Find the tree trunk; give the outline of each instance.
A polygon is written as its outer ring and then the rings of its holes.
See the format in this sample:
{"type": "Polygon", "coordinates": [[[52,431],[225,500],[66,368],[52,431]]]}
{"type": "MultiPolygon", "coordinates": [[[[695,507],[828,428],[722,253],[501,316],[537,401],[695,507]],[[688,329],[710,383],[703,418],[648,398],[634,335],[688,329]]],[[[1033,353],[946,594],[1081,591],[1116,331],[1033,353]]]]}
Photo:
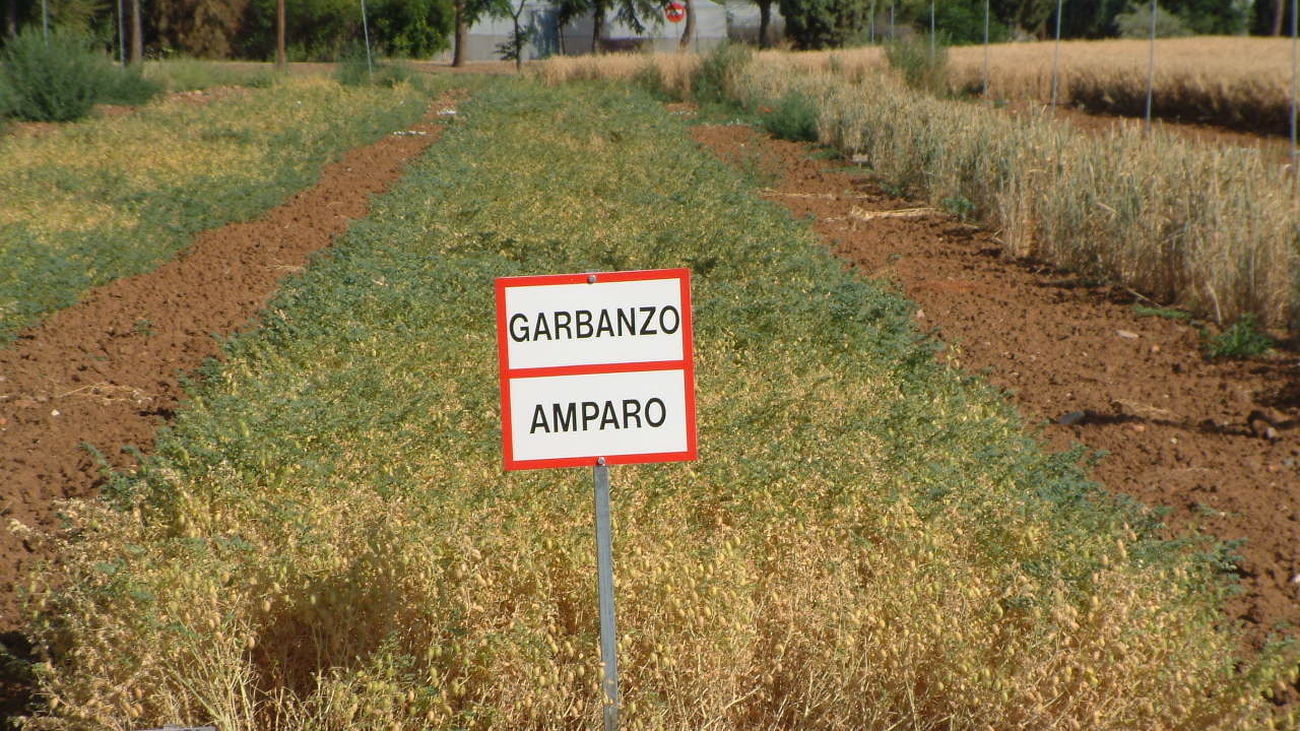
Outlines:
{"type": "Polygon", "coordinates": [[[277,9],[276,32],[277,37],[276,48],[276,68],[281,71],[285,71],[287,67],[286,38],[286,17],[285,0],[277,0],[277,9]]]}
{"type": "Polygon", "coordinates": [[[769,37],[771,18],[771,8],[772,4],[771,0],[760,0],[759,5],[760,14],[759,39],[760,48],[771,48],[771,41],[769,37]]]}
{"type": "Polygon", "coordinates": [[[524,4],[525,0],[520,0],[519,6],[512,16],[513,26],[513,34],[512,42],[515,46],[515,64],[517,73],[522,73],[522,55],[524,51],[524,45],[522,37],[522,29],[520,25],[520,18],[524,9],[524,4]]]}
{"type": "Polygon", "coordinates": [[[1286,4],[1285,0],[1275,0],[1274,5],[1275,10],[1271,33],[1272,36],[1281,36],[1283,30],[1284,20],[1286,13],[1286,4]]]}
{"type": "Polygon", "coordinates": [[[5,31],[7,35],[11,37],[16,36],[17,32],[17,0],[7,0],[6,4],[5,21],[5,31]]]}
{"type": "Polygon", "coordinates": [[[689,51],[694,40],[695,30],[695,17],[692,0],[681,0],[685,10],[685,16],[683,33],[679,42],[679,51],[689,51]]]}
{"type": "Polygon", "coordinates": [[[455,24],[454,43],[452,67],[462,67],[466,62],[468,35],[467,0],[455,0],[454,4],[455,14],[455,24]]]}
{"type": "Polygon", "coordinates": [[[605,17],[605,13],[606,9],[603,0],[599,0],[594,4],[593,13],[593,31],[591,53],[598,54],[602,52],[601,39],[604,33],[605,17]]]}
{"type": "Polygon", "coordinates": [[[142,25],[141,0],[131,0],[131,24],[132,32],[129,64],[136,66],[141,66],[143,59],[143,38],[142,25]]]}

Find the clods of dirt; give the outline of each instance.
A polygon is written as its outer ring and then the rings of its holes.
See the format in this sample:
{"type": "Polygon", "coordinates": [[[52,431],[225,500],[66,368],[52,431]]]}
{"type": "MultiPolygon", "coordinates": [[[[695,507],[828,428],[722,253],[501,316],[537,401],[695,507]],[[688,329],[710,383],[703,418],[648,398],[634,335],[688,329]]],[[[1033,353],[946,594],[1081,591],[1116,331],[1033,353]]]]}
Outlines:
{"type": "Polygon", "coordinates": [[[1240,361],[1207,359],[1198,327],[1184,320],[1140,315],[1133,304],[1148,304],[1126,289],[1082,279],[1032,262],[1009,260],[993,234],[930,208],[885,194],[864,171],[809,158],[809,146],[771,139],[745,126],[695,126],[695,139],[729,162],[748,170],[758,169],[776,181],[766,195],[800,217],[815,217],[814,228],[834,251],[866,276],[893,280],[918,304],[917,325],[945,341],[950,361],[1001,388],[1054,450],[1080,444],[1105,453],[1093,475],[1110,489],[1170,510],[1166,521],[1173,529],[1195,528],[1224,540],[1246,539],[1239,550],[1242,594],[1228,606],[1232,616],[1246,623],[1249,640],[1258,648],[1273,632],[1295,633],[1300,620],[1300,352],[1285,349],[1269,357],[1240,361]]]}

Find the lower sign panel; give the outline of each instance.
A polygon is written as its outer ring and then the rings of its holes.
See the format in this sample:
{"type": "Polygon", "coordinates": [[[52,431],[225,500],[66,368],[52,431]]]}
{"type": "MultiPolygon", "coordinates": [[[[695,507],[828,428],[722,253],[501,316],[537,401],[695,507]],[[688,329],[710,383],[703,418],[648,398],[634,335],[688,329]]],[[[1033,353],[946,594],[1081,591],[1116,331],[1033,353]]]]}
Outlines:
{"type": "Polygon", "coordinates": [[[687,402],[691,386],[683,369],[649,371],[517,378],[508,379],[507,468],[549,467],[581,463],[605,455],[611,464],[650,461],[686,460],[695,458],[694,424],[688,423],[693,410],[687,402]]]}

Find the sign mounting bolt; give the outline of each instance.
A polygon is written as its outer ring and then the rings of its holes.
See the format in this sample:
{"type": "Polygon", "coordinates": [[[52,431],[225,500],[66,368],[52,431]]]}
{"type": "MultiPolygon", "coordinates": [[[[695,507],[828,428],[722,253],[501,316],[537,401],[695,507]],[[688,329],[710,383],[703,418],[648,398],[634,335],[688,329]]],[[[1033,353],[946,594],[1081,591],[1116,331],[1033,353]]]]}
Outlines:
{"type": "Polygon", "coordinates": [[[592,284],[596,283],[597,279],[596,274],[589,274],[587,277],[587,283],[592,284]]]}

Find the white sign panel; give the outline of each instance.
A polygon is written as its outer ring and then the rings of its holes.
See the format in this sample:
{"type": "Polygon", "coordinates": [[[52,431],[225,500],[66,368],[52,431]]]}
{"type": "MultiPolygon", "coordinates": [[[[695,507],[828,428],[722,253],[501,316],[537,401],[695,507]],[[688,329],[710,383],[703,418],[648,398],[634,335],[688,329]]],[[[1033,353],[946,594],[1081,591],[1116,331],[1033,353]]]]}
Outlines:
{"type": "Polygon", "coordinates": [[[608,464],[696,459],[689,270],[667,270],[500,278],[496,284],[502,398],[503,442],[506,469],[592,465],[602,456],[608,464]]]}

